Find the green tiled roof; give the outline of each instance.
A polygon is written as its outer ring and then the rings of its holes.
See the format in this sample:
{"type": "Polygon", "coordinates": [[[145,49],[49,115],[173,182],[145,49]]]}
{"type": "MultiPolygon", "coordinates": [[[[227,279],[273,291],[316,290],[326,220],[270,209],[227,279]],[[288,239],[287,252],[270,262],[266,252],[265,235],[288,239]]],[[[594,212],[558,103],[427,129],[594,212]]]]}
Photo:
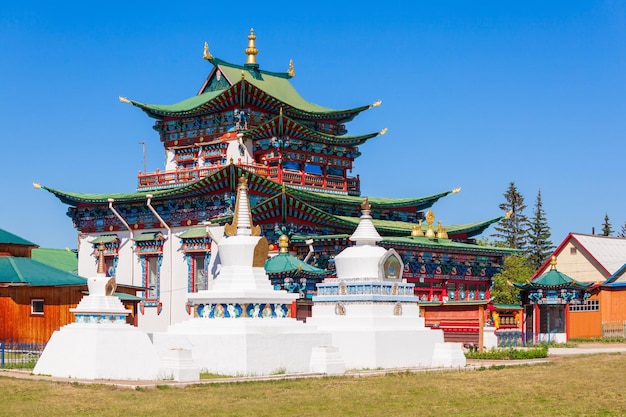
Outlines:
{"type": "Polygon", "coordinates": [[[208,235],[207,229],[206,226],[200,226],[196,227],[193,227],[188,229],[179,235],[179,238],[196,238],[207,237],[208,235]]]}
{"type": "Polygon", "coordinates": [[[295,273],[293,272],[300,271],[305,275],[311,275],[324,276],[328,275],[328,271],[310,265],[287,253],[280,253],[268,259],[265,264],[265,269],[268,274],[295,273]]]}
{"type": "Polygon", "coordinates": [[[579,282],[565,274],[560,272],[555,269],[552,269],[547,272],[537,277],[528,283],[514,283],[513,285],[519,288],[529,288],[533,287],[546,288],[558,288],[571,286],[581,288],[588,288],[594,284],[591,282],[579,282]]]}
{"type": "MultiPolygon", "coordinates": [[[[229,165],[218,171],[212,173],[205,178],[176,187],[163,190],[127,193],[92,194],[68,192],[45,186],[40,187],[51,193],[64,203],[76,207],[79,203],[94,204],[108,204],[108,199],[113,198],[116,203],[145,202],[148,194],[153,194],[153,200],[194,194],[217,181],[221,181],[225,177],[244,174],[248,177],[248,182],[251,186],[262,183],[265,191],[271,194],[282,192],[283,185],[266,178],[262,178],[243,168],[233,165],[229,165]]],[[[453,191],[448,191],[425,197],[401,198],[367,197],[374,209],[409,207],[427,208],[442,197],[449,195],[453,191]]],[[[344,204],[342,205],[359,207],[364,197],[322,193],[302,190],[285,185],[285,193],[297,196],[308,201],[318,201],[344,204]]]]}
{"type": "Polygon", "coordinates": [[[76,252],[68,249],[37,248],[36,248],[31,252],[31,259],[61,270],[74,274],[77,274],[78,266],[78,261],[76,252]]]}
{"type": "Polygon", "coordinates": [[[3,229],[0,229],[0,244],[13,244],[31,246],[37,246],[37,245],[3,229]]]}
{"type": "Polygon", "coordinates": [[[0,283],[12,285],[41,286],[57,286],[86,285],[88,281],[84,278],[31,259],[22,257],[0,256],[0,283]]]}
{"type": "Polygon", "coordinates": [[[200,94],[170,105],[141,103],[133,100],[129,100],[131,104],[140,108],[152,117],[159,118],[166,115],[174,116],[192,114],[211,107],[211,101],[221,102],[220,96],[239,98],[240,91],[250,92],[252,88],[257,88],[262,91],[267,100],[275,103],[277,107],[282,107],[281,103],[291,107],[297,112],[313,114],[328,115],[336,114],[345,117],[349,114],[353,117],[358,113],[369,108],[370,105],[363,106],[355,108],[338,110],[325,107],[312,103],[304,99],[293,86],[286,75],[262,70],[255,71],[248,67],[232,64],[213,57],[211,61],[229,81],[231,85],[224,89],[204,92],[200,94]]]}

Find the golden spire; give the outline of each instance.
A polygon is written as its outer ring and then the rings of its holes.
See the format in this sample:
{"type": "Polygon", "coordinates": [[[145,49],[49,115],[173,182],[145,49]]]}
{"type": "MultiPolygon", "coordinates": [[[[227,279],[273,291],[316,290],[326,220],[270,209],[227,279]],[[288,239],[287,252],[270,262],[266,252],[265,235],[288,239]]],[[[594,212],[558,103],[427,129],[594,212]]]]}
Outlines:
{"type": "Polygon", "coordinates": [[[98,261],[97,274],[100,275],[104,275],[106,274],[104,257],[104,253],[105,247],[104,242],[101,241],[98,246],[98,261]]]}
{"type": "Polygon", "coordinates": [[[203,59],[208,60],[214,59],[213,58],[213,57],[209,51],[208,46],[208,42],[205,42],[204,44],[204,48],[203,59]]]}
{"type": "Polygon", "coordinates": [[[428,225],[427,232],[426,230],[425,236],[429,238],[433,238],[435,237],[435,233],[432,227],[432,225],[435,219],[434,212],[433,214],[432,210],[428,210],[426,214],[426,221],[428,225]]]}
{"type": "Polygon", "coordinates": [[[290,77],[295,77],[295,72],[294,68],[293,61],[294,60],[290,59],[289,66],[287,73],[290,77]]]}
{"type": "Polygon", "coordinates": [[[551,270],[556,270],[557,260],[556,256],[552,256],[551,259],[550,263],[551,265],[551,270]]]}
{"type": "Polygon", "coordinates": [[[279,253],[288,253],[289,239],[285,234],[282,234],[279,238],[279,253]]]}
{"type": "Polygon", "coordinates": [[[244,80],[245,78],[245,73],[243,69],[241,72],[241,79],[244,80]]]}
{"type": "Polygon", "coordinates": [[[248,46],[245,50],[245,52],[248,56],[246,63],[246,65],[257,65],[256,58],[257,53],[258,55],[258,51],[255,45],[255,41],[256,37],[254,34],[254,30],[252,27],[250,30],[250,34],[248,37],[249,41],[248,46]]]}

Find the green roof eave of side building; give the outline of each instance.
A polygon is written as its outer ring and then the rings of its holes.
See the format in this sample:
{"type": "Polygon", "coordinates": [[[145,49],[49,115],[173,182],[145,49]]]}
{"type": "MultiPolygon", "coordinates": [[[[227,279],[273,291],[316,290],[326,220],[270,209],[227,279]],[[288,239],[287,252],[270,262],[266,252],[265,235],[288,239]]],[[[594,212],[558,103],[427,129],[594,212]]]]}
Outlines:
{"type": "Polygon", "coordinates": [[[7,231],[3,229],[0,229],[0,244],[12,244],[28,246],[39,246],[21,237],[7,231]]]}
{"type": "Polygon", "coordinates": [[[3,284],[14,285],[37,286],[60,286],[83,285],[87,285],[87,279],[37,261],[29,258],[6,256],[0,256],[0,282],[3,284]]]}

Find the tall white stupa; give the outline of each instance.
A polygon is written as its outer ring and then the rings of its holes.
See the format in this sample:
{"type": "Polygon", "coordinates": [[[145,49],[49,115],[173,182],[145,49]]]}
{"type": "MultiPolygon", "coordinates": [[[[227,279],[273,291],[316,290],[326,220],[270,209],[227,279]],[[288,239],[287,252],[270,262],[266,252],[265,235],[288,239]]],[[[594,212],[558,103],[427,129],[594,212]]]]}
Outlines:
{"type": "Polygon", "coordinates": [[[338,347],[348,369],[424,367],[463,367],[467,363],[460,343],[444,343],[443,331],[427,328],[419,312],[418,297],[414,295],[414,285],[402,280],[403,262],[399,255],[392,249],[387,250],[377,245],[382,239],[372,222],[367,197],[361,206],[362,212],[359,225],[349,239],[356,244],[345,249],[335,257],[337,277],[328,279],[317,285],[317,295],[313,297],[312,317],[307,320],[307,324],[312,324],[322,331],[332,332],[332,344],[338,347]]]}
{"type": "Polygon", "coordinates": [[[75,314],[75,322],[62,327],[53,333],[33,371],[36,374],[83,379],[126,380],[157,380],[160,376],[158,356],[147,334],[124,321],[129,313],[125,308],[119,298],[113,295],[116,288],[115,278],[108,278],[104,272],[104,261],[101,249],[98,267],[98,272],[96,276],[88,279],[89,294],[81,299],[77,307],[69,310],[75,314]]]}
{"type": "MultiPolygon", "coordinates": [[[[221,266],[212,288],[187,295],[194,308],[194,318],[171,326],[167,332],[153,334],[154,344],[160,354],[171,349],[191,350],[194,361],[200,368],[209,372],[225,375],[267,375],[275,373],[299,373],[311,371],[311,363],[315,361],[318,348],[330,345],[331,337],[329,333],[321,333],[313,326],[306,325],[291,317],[292,304],[299,295],[273,289],[264,267],[270,249],[267,240],[260,236],[260,227],[252,224],[247,188],[247,179],[242,175],[239,183],[233,222],[223,227],[209,227],[209,233],[216,243],[221,266]]],[[[342,362],[335,354],[335,362],[342,362]]]]}

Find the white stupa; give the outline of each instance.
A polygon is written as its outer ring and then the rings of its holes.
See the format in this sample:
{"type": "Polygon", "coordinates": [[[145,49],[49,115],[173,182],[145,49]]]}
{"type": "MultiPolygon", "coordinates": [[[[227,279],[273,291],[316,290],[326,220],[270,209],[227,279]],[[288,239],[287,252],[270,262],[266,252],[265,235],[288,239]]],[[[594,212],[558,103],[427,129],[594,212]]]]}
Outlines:
{"type": "MultiPolygon", "coordinates": [[[[171,326],[166,333],[154,333],[153,340],[159,354],[172,349],[190,350],[194,361],[200,368],[213,373],[228,375],[267,375],[275,373],[297,373],[308,372],[314,369],[319,347],[330,345],[331,337],[329,333],[319,333],[315,327],[306,325],[291,317],[292,304],[299,295],[273,288],[264,268],[269,249],[268,241],[260,235],[260,227],[252,225],[246,178],[242,176],[239,183],[233,222],[223,227],[209,227],[209,233],[217,245],[221,266],[211,289],[188,294],[189,301],[194,305],[194,318],[171,326]]],[[[333,369],[343,371],[342,361],[335,354],[334,361],[341,364],[333,369]]]]}
{"type": "Polygon", "coordinates": [[[313,297],[312,317],[306,323],[315,325],[322,331],[332,332],[332,344],[338,347],[345,361],[345,366],[350,369],[379,368],[430,367],[463,367],[466,362],[460,343],[444,343],[443,331],[425,327],[424,320],[419,314],[418,297],[414,295],[414,284],[407,283],[402,279],[403,263],[399,255],[392,249],[387,250],[377,245],[382,239],[373,225],[368,202],[366,198],[362,205],[362,214],[359,225],[350,238],[356,245],[345,249],[335,257],[337,278],[328,279],[317,285],[317,295],[313,297]]]}
{"type": "Polygon", "coordinates": [[[159,379],[159,358],[148,336],[137,328],[126,323],[125,318],[129,314],[118,297],[113,295],[116,287],[115,279],[106,277],[104,270],[104,262],[101,249],[97,276],[88,279],[89,294],[81,299],[77,307],[69,310],[75,314],[75,322],[65,326],[53,333],[32,373],[62,377],[68,377],[82,379],[155,380],[159,379]]]}

